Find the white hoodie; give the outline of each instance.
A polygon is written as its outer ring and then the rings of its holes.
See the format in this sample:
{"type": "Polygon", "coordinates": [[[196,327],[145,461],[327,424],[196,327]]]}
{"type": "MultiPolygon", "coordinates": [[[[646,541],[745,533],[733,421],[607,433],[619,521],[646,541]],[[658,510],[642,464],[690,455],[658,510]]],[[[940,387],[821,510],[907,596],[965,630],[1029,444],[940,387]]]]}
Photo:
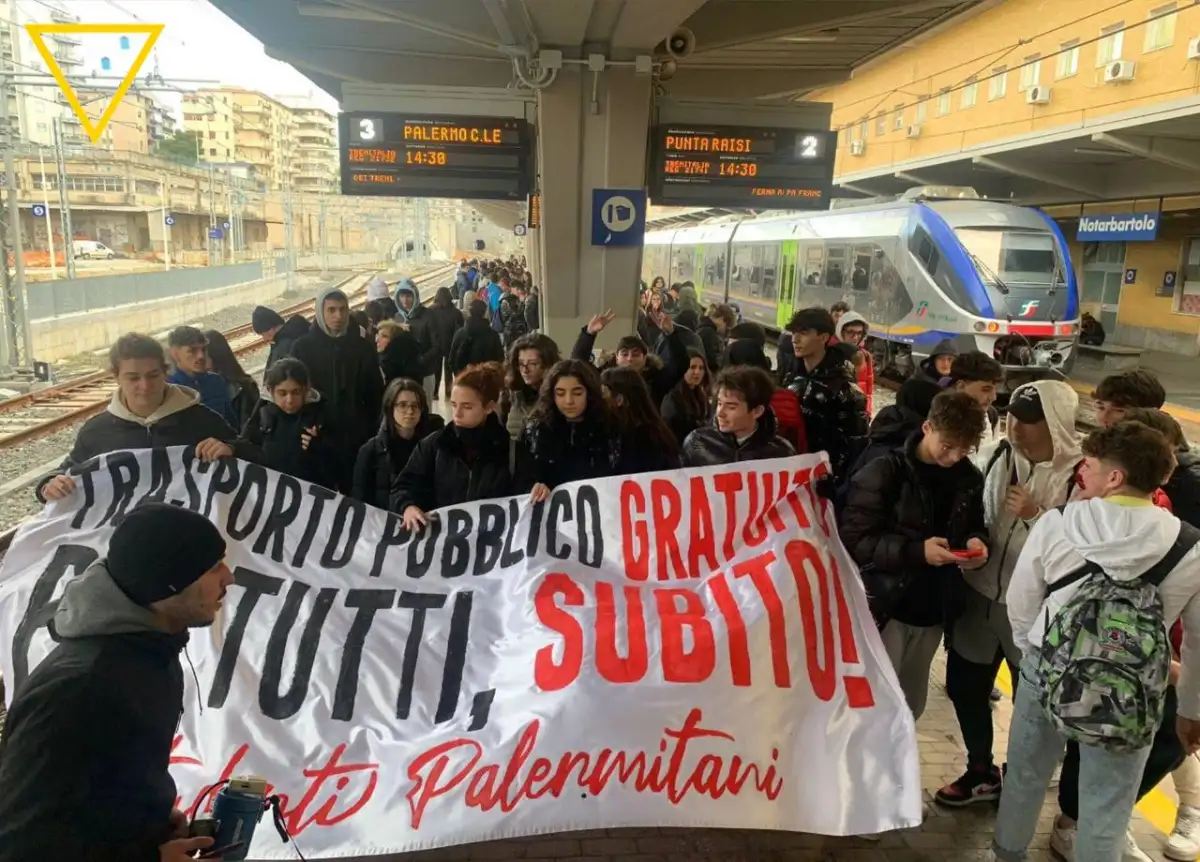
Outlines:
{"type": "Polygon", "coordinates": [[[1005,496],[1015,477],[1016,483],[1027,490],[1043,511],[1065,504],[1068,490],[1074,487],[1072,478],[1081,460],[1080,439],[1075,430],[1075,419],[1078,408],[1078,395],[1067,383],[1045,380],[1026,384],[1014,391],[1014,395],[1027,387],[1036,389],[1042,404],[1055,452],[1050,461],[1034,464],[1017,449],[1011,422],[1007,429],[1008,451],[992,462],[995,446],[982,450],[976,457],[976,465],[985,472],[983,497],[985,517],[991,539],[989,560],[983,568],[964,572],[964,579],[976,590],[991,600],[1003,603],[1011,576],[1033,522],[1027,522],[1004,510],[1005,496]]]}
{"type": "MultiPolygon", "coordinates": [[[[1115,581],[1129,581],[1141,576],[1164,557],[1178,536],[1180,521],[1171,513],[1144,500],[1116,497],[1071,503],[1061,514],[1056,508],[1045,513],[1030,532],[1012,576],[1007,595],[1008,612],[1016,646],[1024,654],[1041,646],[1046,624],[1078,589],[1080,581],[1048,595],[1048,586],[1080,569],[1088,560],[1097,564],[1115,581]]],[[[1191,550],[1159,586],[1166,624],[1169,629],[1182,615],[1184,631],[1200,633],[1200,544],[1191,550]]],[[[1182,670],[1177,689],[1180,716],[1200,720],[1200,655],[1195,648],[1200,638],[1183,637],[1182,670]]]]}

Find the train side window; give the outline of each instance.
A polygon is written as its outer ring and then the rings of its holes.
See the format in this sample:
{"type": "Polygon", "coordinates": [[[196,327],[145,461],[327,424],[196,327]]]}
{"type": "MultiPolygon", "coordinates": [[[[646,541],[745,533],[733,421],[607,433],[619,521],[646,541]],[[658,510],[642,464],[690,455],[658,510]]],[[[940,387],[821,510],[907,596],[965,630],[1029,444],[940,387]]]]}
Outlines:
{"type": "Polygon", "coordinates": [[[827,288],[842,289],[845,277],[845,258],[846,250],[844,246],[835,246],[831,245],[828,248],[825,272],[825,285],[827,288]]]}
{"type": "Polygon", "coordinates": [[[910,248],[921,262],[928,273],[932,276],[937,270],[940,259],[939,252],[926,232],[920,228],[916,228],[910,241],[910,248]]]}

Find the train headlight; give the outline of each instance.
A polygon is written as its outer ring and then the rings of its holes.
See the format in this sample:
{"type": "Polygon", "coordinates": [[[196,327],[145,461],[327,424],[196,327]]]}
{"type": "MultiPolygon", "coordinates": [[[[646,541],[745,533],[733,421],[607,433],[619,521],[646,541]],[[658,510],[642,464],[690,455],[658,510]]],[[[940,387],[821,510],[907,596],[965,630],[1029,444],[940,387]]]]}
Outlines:
{"type": "Polygon", "coordinates": [[[973,324],[974,331],[983,333],[985,331],[986,327],[984,323],[980,321],[978,321],[973,324]]]}
{"type": "Polygon", "coordinates": [[[990,333],[995,333],[1000,331],[1000,327],[999,323],[993,321],[987,324],[987,331],[990,333]]]}

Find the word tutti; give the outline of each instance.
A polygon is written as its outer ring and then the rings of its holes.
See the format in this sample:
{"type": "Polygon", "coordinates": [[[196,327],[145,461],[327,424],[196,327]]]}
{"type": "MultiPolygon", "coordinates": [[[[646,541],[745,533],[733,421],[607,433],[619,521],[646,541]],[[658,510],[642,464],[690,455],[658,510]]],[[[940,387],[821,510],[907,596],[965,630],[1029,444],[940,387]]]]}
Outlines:
{"type": "Polygon", "coordinates": [[[713,799],[750,792],[759,794],[769,801],[777,800],[783,788],[783,779],[777,769],[778,747],[771,747],[769,764],[761,764],[745,759],[741,754],[713,751],[722,742],[733,748],[738,742],[730,733],[702,727],[702,710],[693,707],[680,728],[663,728],[662,741],[655,752],[605,749],[569,752],[548,756],[538,751],[540,719],[527,724],[504,763],[485,763],[483,745],[465,736],[431,747],[411,761],[406,774],[413,785],[407,796],[410,805],[412,829],[418,830],[431,803],[459,795],[464,806],[485,812],[496,809],[509,814],[525,801],[549,796],[559,800],[568,790],[600,797],[611,783],[642,793],[661,795],[677,806],[693,795],[713,799]],[[689,744],[705,745],[706,752],[692,759],[689,744]]]}

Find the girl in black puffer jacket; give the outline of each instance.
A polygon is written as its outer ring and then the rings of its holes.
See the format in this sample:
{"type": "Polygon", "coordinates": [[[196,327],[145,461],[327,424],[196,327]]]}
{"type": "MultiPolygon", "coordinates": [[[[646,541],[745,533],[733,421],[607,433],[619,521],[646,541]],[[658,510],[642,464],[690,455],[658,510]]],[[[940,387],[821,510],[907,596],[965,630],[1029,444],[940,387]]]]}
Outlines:
{"type": "Polygon", "coordinates": [[[262,451],[265,466],[304,481],[335,489],[338,474],[337,467],[341,454],[327,429],[327,413],[319,392],[311,387],[307,367],[300,361],[290,357],[279,360],[267,370],[265,377],[266,392],[243,429],[243,437],[262,451]]]}
{"type": "Polygon", "coordinates": [[[444,427],[444,419],[430,412],[428,399],[420,382],[411,379],[399,378],[389,383],[383,398],[383,416],[378,434],[362,446],[358,453],[354,471],[353,496],[364,503],[382,509],[388,509],[393,482],[406,465],[417,444],[430,434],[444,427]]]}
{"type": "Polygon", "coordinates": [[[402,514],[405,528],[418,531],[428,523],[428,512],[448,506],[512,495],[515,489],[509,462],[509,436],[495,413],[504,375],[498,363],[469,367],[455,379],[451,397],[452,423],[422,440],[393,484],[391,492],[391,510],[402,514]]]}
{"type": "Polygon", "coordinates": [[[533,486],[531,500],[535,503],[546,499],[553,488],[569,482],[607,477],[617,474],[621,451],[620,435],[611,412],[603,397],[601,382],[596,368],[588,362],[572,358],[557,363],[543,381],[538,403],[526,433],[530,469],[533,486]]]}

